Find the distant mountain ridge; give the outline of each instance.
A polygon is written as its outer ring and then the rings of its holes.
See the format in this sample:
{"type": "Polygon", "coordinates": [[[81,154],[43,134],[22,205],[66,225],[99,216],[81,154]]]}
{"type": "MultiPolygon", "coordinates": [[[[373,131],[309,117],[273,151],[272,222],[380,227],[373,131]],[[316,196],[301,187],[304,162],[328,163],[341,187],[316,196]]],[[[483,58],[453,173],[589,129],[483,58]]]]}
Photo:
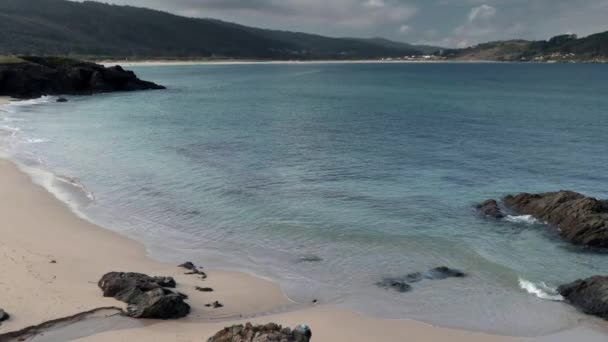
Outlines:
{"type": "Polygon", "coordinates": [[[66,55],[145,58],[151,57],[192,58],[289,59],[357,59],[407,56],[432,52],[433,48],[423,46],[419,48],[412,45],[381,39],[333,38],[310,34],[275,30],[259,29],[213,19],[203,19],[182,17],[164,12],[136,7],[112,5],[89,1],[77,2],[62,0],[0,0],[0,55],[66,55]]]}
{"type": "Polygon", "coordinates": [[[492,42],[477,45],[469,48],[459,49],[443,50],[437,54],[449,59],[472,60],[511,61],[553,62],[575,62],[579,61],[590,62],[608,62],[608,31],[580,38],[575,35],[569,34],[556,36],[546,41],[513,40],[492,42]]]}

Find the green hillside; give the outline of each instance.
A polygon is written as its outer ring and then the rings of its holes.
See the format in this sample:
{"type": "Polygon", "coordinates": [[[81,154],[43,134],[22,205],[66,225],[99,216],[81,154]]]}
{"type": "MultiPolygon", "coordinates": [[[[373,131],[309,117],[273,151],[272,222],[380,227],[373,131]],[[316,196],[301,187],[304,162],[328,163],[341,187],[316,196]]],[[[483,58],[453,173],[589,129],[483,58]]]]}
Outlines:
{"type": "Polygon", "coordinates": [[[74,2],[63,0],[0,0],[0,55],[66,55],[145,58],[150,57],[194,58],[200,57],[270,59],[346,59],[392,57],[421,54],[429,48],[419,49],[407,44],[375,39],[332,38],[309,34],[259,29],[212,19],[199,19],[182,17],[163,12],[135,7],[110,5],[96,2],[74,2]]]}
{"type": "Polygon", "coordinates": [[[556,36],[546,41],[536,41],[516,40],[492,42],[486,43],[463,49],[446,50],[441,52],[443,56],[451,59],[474,60],[517,61],[591,61],[604,62],[608,61],[608,32],[603,32],[585,37],[579,38],[574,35],[562,35],[556,36]]]}

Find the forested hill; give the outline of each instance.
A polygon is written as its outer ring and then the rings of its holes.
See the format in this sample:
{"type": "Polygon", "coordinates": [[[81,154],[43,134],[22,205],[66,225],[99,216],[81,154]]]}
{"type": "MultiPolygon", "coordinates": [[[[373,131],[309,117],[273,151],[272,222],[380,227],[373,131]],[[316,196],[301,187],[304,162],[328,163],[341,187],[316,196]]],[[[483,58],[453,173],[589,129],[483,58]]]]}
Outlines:
{"type": "Polygon", "coordinates": [[[110,5],[97,2],[74,2],[63,0],[0,0],[0,55],[14,54],[41,55],[67,55],[144,58],[149,57],[165,57],[198,58],[205,57],[267,59],[353,59],[407,56],[429,51],[428,47],[417,48],[407,44],[378,39],[331,38],[311,34],[259,29],[212,19],[199,19],[182,17],[154,10],[125,6],[110,5]]]}
{"type": "Polygon", "coordinates": [[[588,62],[608,62],[608,32],[604,32],[580,38],[575,35],[559,35],[545,41],[536,41],[516,40],[492,42],[481,44],[476,46],[463,49],[446,50],[441,52],[442,56],[450,59],[473,60],[518,61],[546,62],[550,61],[561,62],[575,62],[579,61],[588,62]]]}

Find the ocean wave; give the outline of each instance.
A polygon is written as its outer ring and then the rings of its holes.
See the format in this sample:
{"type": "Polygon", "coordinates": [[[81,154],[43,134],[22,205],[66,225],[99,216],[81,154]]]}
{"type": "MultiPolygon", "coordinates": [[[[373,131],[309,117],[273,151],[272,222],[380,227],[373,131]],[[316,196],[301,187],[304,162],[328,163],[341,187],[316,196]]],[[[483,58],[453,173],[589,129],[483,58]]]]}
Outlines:
{"type": "Polygon", "coordinates": [[[565,299],[558,293],[557,289],[550,287],[546,283],[542,282],[535,283],[519,277],[519,286],[524,290],[530,294],[534,295],[541,299],[555,301],[562,301],[565,299]]]}
{"type": "Polygon", "coordinates": [[[57,180],[69,185],[70,186],[75,188],[81,192],[84,193],[87,198],[91,201],[95,201],[95,197],[93,193],[86,188],[86,187],[78,178],[58,175],[56,177],[57,180]]]}
{"type": "Polygon", "coordinates": [[[540,222],[537,219],[530,215],[521,215],[519,216],[509,215],[504,219],[507,221],[514,223],[515,223],[536,224],[540,222]]]}
{"type": "Polygon", "coordinates": [[[25,143],[30,144],[32,144],[45,143],[50,141],[46,139],[35,138],[31,138],[33,139],[27,139],[26,138],[25,143]]]}
{"type": "Polygon", "coordinates": [[[0,125],[0,130],[8,134],[5,134],[12,137],[14,136],[21,130],[20,128],[6,125],[0,125]]]}

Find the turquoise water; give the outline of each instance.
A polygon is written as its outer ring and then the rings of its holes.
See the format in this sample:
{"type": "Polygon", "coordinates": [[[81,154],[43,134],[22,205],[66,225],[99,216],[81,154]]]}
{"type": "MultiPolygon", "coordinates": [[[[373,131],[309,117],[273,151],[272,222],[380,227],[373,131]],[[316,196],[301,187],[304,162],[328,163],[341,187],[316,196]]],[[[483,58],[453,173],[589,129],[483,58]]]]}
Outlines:
{"type": "Polygon", "coordinates": [[[474,215],[473,204],[510,193],[569,189],[608,199],[608,67],[601,65],[467,64],[247,64],[235,65],[134,67],[139,76],[166,85],[169,90],[70,98],[67,104],[56,104],[49,98],[5,107],[0,114],[0,134],[5,152],[83,216],[146,243],[152,256],[172,263],[188,259],[206,266],[245,270],[278,280],[287,294],[297,302],[309,303],[314,299],[383,317],[417,319],[446,326],[518,335],[539,335],[577,325],[583,317],[557,299],[550,289],[579,277],[608,273],[608,255],[576,248],[561,241],[551,229],[522,217],[502,222],[487,221],[474,215]],[[446,264],[471,274],[467,278],[413,283],[413,291],[404,294],[379,288],[374,284],[386,276],[400,276],[446,264]]]}

